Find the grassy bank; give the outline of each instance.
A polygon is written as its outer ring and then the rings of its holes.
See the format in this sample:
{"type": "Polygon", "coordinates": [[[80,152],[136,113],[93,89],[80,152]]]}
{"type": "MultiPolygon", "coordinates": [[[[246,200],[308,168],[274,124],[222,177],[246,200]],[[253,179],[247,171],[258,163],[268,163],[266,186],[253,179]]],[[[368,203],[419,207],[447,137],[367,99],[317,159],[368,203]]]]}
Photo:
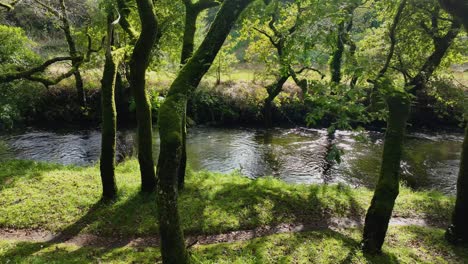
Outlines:
{"type": "MultiPolygon", "coordinates": [[[[274,235],[243,242],[229,243],[206,246],[195,246],[190,251],[193,263],[317,263],[376,263],[380,264],[391,263],[468,263],[468,251],[466,247],[454,247],[445,242],[443,235],[443,230],[417,227],[394,227],[389,230],[387,242],[383,249],[384,253],[379,256],[371,256],[363,254],[359,249],[360,230],[354,229],[339,231],[321,231],[291,234],[274,235]]],[[[0,263],[7,263],[156,263],[161,263],[159,248],[132,248],[128,247],[116,248],[100,248],[82,247],[60,244],[34,243],[18,243],[3,241],[0,245],[0,263]]]]}
{"type": "MultiPolygon", "coordinates": [[[[117,180],[120,192],[118,200],[111,204],[100,203],[100,182],[98,166],[86,168],[55,165],[25,161],[8,161],[0,164],[0,227],[22,229],[43,229],[55,232],[64,231],[71,234],[90,233],[106,236],[156,235],[158,231],[156,204],[153,196],[143,196],[139,194],[139,175],[138,164],[134,159],[117,166],[117,180]]],[[[224,175],[206,172],[190,172],[186,188],[181,194],[179,207],[182,218],[182,224],[186,234],[212,234],[281,223],[311,223],[337,217],[359,218],[363,216],[369,204],[372,194],[370,190],[363,188],[354,189],[344,186],[292,185],[270,178],[251,180],[236,174],[224,175]]],[[[401,217],[420,218],[440,223],[447,223],[453,204],[453,199],[436,192],[415,192],[403,187],[396,204],[395,215],[401,217]]]]}

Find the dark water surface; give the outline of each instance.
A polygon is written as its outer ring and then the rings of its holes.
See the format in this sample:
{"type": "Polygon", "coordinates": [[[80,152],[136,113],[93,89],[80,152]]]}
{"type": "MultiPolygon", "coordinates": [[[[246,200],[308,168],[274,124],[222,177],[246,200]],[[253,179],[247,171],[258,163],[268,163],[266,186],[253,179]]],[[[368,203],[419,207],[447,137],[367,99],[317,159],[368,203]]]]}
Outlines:
{"type": "MultiPolygon", "coordinates": [[[[298,183],[344,183],[354,186],[374,186],[379,173],[383,134],[376,132],[357,133],[342,131],[336,133],[336,143],[344,152],[341,164],[334,165],[326,176],[323,172],[326,140],[326,132],[319,130],[306,131],[295,129],[275,129],[271,130],[249,129],[233,129],[197,127],[189,129],[188,142],[188,157],[191,168],[198,170],[202,169],[223,172],[238,170],[243,174],[254,178],[272,175],[287,182],[298,183]]],[[[404,158],[402,165],[402,177],[407,185],[415,189],[434,189],[451,194],[455,192],[463,135],[454,133],[448,134],[432,134],[412,133],[406,138],[404,158]]],[[[95,130],[75,132],[34,131],[13,135],[1,136],[0,159],[15,158],[85,166],[94,164],[100,157],[100,132],[95,130]]],[[[118,160],[134,155],[134,131],[120,131],[118,135],[118,160]]],[[[155,154],[158,154],[159,140],[156,134],[155,154]]]]}

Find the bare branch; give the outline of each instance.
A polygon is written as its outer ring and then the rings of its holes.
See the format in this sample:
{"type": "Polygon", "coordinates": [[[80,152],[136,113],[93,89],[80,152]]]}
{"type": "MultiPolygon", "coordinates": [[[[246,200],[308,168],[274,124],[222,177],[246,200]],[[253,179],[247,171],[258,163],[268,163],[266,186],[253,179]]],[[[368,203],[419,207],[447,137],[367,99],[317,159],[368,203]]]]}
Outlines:
{"type": "Polygon", "coordinates": [[[402,16],[402,14],[407,2],[407,0],[402,0],[399,5],[397,11],[390,29],[389,33],[390,43],[391,41],[389,52],[387,56],[386,61],[383,67],[378,74],[376,79],[382,78],[384,74],[385,74],[389,67],[393,56],[395,51],[396,41],[396,32],[397,28],[402,16]]]}
{"type": "Polygon", "coordinates": [[[254,27],[254,31],[255,30],[267,37],[274,46],[278,45],[278,44],[277,40],[276,42],[273,36],[269,34],[265,31],[254,27]]]}
{"type": "Polygon", "coordinates": [[[67,72],[53,79],[43,78],[45,77],[35,76],[33,75],[26,78],[25,79],[42,83],[47,89],[49,86],[56,85],[61,82],[61,81],[70,77],[77,71],[79,67],[78,66],[80,65],[75,65],[77,66],[74,66],[67,72]]]}
{"type": "MultiPolygon", "coordinates": [[[[4,83],[14,81],[14,80],[25,79],[38,78],[36,77],[31,77],[35,74],[40,72],[44,72],[49,66],[55,63],[63,61],[71,61],[78,58],[68,57],[57,57],[46,61],[46,62],[40,65],[24,71],[11,73],[1,74],[0,77],[0,83],[4,83]]],[[[84,59],[81,57],[77,59],[84,59]]]]}
{"type": "Polygon", "coordinates": [[[15,5],[19,3],[22,0],[17,0],[15,1],[14,1],[10,3],[0,2],[0,7],[6,8],[8,10],[6,11],[11,11],[13,9],[15,5]]]}
{"type": "Polygon", "coordinates": [[[0,3],[0,7],[1,7],[5,8],[9,11],[13,9],[13,6],[10,4],[5,3],[1,2],[0,3]]]}
{"type": "Polygon", "coordinates": [[[61,18],[61,14],[59,13],[60,12],[42,2],[38,0],[32,0],[44,8],[49,12],[51,13],[58,18],[61,18]]]}
{"type": "Polygon", "coordinates": [[[105,43],[106,37],[104,37],[101,39],[101,43],[99,47],[97,49],[93,49],[92,38],[90,34],[88,33],[86,33],[87,38],[88,42],[86,55],[84,60],[89,63],[91,56],[92,53],[96,53],[100,51],[103,47],[105,43]]]}
{"type": "Polygon", "coordinates": [[[133,28],[128,20],[128,16],[129,16],[131,11],[126,0],[117,0],[117,5],[120,16],[120,18],[119,23],[122,28],[127,34],[130,38],[131,42],[136,42],[138,35],[137,31],[133,28]]]}

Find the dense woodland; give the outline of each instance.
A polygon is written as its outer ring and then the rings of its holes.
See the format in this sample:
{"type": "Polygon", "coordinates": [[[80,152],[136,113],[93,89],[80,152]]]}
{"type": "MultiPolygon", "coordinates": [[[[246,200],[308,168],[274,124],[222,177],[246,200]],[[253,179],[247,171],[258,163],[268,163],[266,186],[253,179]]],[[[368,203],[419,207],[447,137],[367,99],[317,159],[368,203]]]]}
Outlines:
{"type": "MultiPolygon", "coordinates": [[[[352,235],[359,238],[349,255],[341,260],[330,258],[327,263],[350,263],[445,262],[420,256],[411,259],[388,258],[384,244],[395,245],[394,234],[387,236],[391,218],[402,214],[396,202],[400,192],[402,155],[408,130],[465,131],[455,197],[438,196],[418,199],[432,205],[447,201],[440,213],[450,211],[435,229],[419,234],[434,243],[427,251],[439,243],[463,253],[447,262],[468,262],[468,153],[467,129],[468,93],[468,0],[194,0],[81,0],[0,0],[0,129],[6,134],[29,127],[68,128],[99,127],[102,135],[100,158],[95,174],[92,168],[49,168],[50,173],[67,177],[89,173],[99,180],[99,203],[68,206],[79,209],[84,225],[93,227],[93,221],[110,221],[104,235],[115,232],[122,238],[157,235],[161,252],[139,259],[124,251],[103,262],[224,263],[261,263],[282,262],[280,257],[273,259],[247,257],[260,249],[238,246],[242,254],[224,260],[216,259],[229,249],[214,249],[208,254],[183,235],[210,235],[279,224],[283,220],[255,221],[240,226],[197,229],[196,213],[189,210],[191,200],[204,199],[202,194],[230,183],[210,179],[223,176],[201,176],[187,168],[187,134],[193,126],[204,125],[230,127],[252,126],[267,129],[280,126],[327,129],[325,173],[340,160],[343,151],[334,142],[338,130],[366,131],[375,130],[384,132],[380,171],[375,190],[358,190],[366,210],[359,213],[338,205],[329,211],[348,211],[363,218],[365,224],[352,235]],[[116,165],[116,140],[119,128],[136,129],[137,160],[116,165]],[[134,175],[131,186],[138,189],[134,208],[114,219],[104,213],[128,198],[128,174],[134,175]],[[154,159],[155,136],[159,141],[159,155],[154,159]],[[117,221],[137,216],[123,227],[117,221]],[[144,231],[150,221],[158,222],[150,231],[144,231]],[[442,229],[444,234],[438,241],[435,234],[442,229]],[[215,183],[211,186],[202,181],[203,177],[215,183]],[[128,225],[135,229],[135,233],[125,231],[128,225]]],[[[21,200],[22,191],[14,178],[32,164],[17,160],[1,162],[0,205],[10,204],[8,198],[21,200]],[[10,198],[6,189],[16,190],[10,198]]],[[[17,223],[7,216],[0,219],[1,235],[8,230],[46,230],[62,234],[47,243],[62,243],[81,232],[58,224],[51,229],[46,222],[17,223]]],[[[0,243],[0,254],[6,254],[3,260],[21,263],[57,261],[67,263],[74,262],[66,254],[49,252],[51,259],[29,259],[38,249],[0,243]],[[9,248],[17,248],[18,252],[9,254],[9,248]]],[[[226,195],[233,198],[221,206],[239,211],[243,207],[258,207],[273,197],[268,192],[256,190],[256,202],[239,205],[235,202],[248,196],[242,185],[231,184],[233,188],[226,195]]],[[[278,194],[283,212],[275,211],[279,220],[294,207],[309,219],[299,221],[311,224],[321,216],[312,209],[300,209],[292,195],[278,194]]],[[[271,188],[276,184],[289,192],[311,192],[310,188],[327,188],[256,182],[243,186],[271,188]]],[[[290,260],[286,251],[279,253],[286,263],[326,262],[318,259],[294,256],[290,260]]],[[[337,185],[331,202],[354,190],[337,185]]],[[[409,211],[418,212],[416,193],[405,201],[409,211]]],[[[282,248],[281,239],[285,244],[294,243],[284,236],[269,246],[282,248]]],[[[96,182],[79,178],[81,189],[96,182]]],[[[301,213],[295,213],[288,223],[297,223],[301,213]]],[[[206,206],[217,203],[213,198],[206,198],[206,206]]],[[[95,262],[81,256],[75,262],[95,262]]],[[[43,164],[33,170],[41,170],[53,165],[43,164]]],[[[222,226],[224,215],[216,215],[222,226]]],[[[314,244],[314,240],[305,240],[303,244],[314,244]]]]}

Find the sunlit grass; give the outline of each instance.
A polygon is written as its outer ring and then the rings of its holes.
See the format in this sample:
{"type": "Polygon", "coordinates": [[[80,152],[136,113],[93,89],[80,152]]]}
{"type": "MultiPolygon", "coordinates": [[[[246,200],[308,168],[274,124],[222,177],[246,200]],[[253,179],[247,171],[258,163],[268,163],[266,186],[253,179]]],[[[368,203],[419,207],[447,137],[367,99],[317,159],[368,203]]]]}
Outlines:
{"type": "MultiPolygon", "coordinates": [[[[138,194],[140,182],[138,164],[134,159],[117,166],[117,180],[119,188],[119,198],[113,203],[99,203],[101,190],[98,166],[86,168],[55,165],[25,161],[11,161],[0,163],[0,227],[17,228],[39,228],[53,231],[84,232],[105,235],[150,235],[158,233],[156,198],[152,195],[146,196],[138,194]]],[[[313,222],[324,221],[332,217],[362,217],[368,207],[373,192],[364,188],[355,189],[340,185],[293,185],[271,178],[252,180],[235,173],[227,175],[207,172],[190,172],[185,190],[181,193],[179,206],[184,230],[188,234],[210,234],[282,223],[313,222]]],[[[404,187],[396,203],[395,215],[402,217],[417,217],[439,222],[447,222],[453,206],[453,198],[434,192],[415,192],[404,187]]]]}
{"type": "MultiPolygon", "coordinates": [[[[443,238],[443,230],[417,227],[392,227],[389,231],[383,250],[383,254],[375,256],[363,254],[359,247],[362,230],[352,229],[337,231],[328,230],[302,233],[273,235],[242,242],[227,243],[204,246],[196,246],[190,249],[190,253],[193,263],[243,263],[357,263],[374,263],[378,264],[393,263],[468,263],[468,249],[462,246],[457,247],[449,245],[443,238]]],[[[128,247],[116,248],[101,248],[83,247],[61,244],[39,243],[17,243],[6,241],[0,241],[0,263],[161,263],[161,256],[158,248],[132,248],[128,247]]]]}

